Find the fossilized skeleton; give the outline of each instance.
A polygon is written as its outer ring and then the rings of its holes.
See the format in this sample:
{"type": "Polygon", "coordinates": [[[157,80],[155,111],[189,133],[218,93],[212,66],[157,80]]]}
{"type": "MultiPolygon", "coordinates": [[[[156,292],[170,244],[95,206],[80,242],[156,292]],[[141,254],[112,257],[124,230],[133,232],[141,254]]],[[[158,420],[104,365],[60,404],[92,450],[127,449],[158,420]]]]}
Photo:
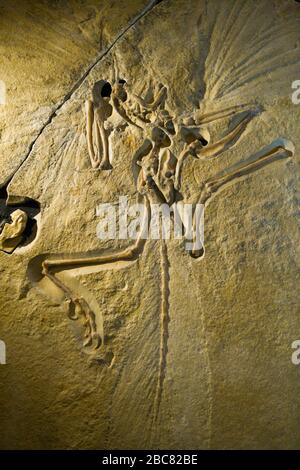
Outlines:
{"type": "MultiPolygon", "coordinates": [[[[55,285],[63,294],[68,307],[69,317],[74,320],[82,319],[85,330],[83,347],[88,347],[88,351],[97,351],[104,340],[103,325],[97,325],[96,315],[91,303],[68,284],[59,274],[71,269],[80,269],[89,266],[111,265],[122,262],[134,262],[142,253],[146,240],[143,235],[144,231],[151,219],[151,204],[159,202],[170,205],[181,199],[181,188],[182,170],[185,160],[190,156],[199,160],[220,156],[240,139],[251,120],[261,112],[260,107],[243,104],[231,107],[207,114],[200,114],[197,109],[192,116],[173,116],[166,110],[167,88],[161,84],[156,84],[151,98],[142,97],[129,90],[124,80],[116,80],[112,85],[104,80],[99,80],[93,87],[92,98],[86,101],[86,130],[88,150],[92,167],[104,170],[112,169],[110,157],[108,121],[113,112],[118,113],[125,125],[133,126],[143,132],[144,142],[132,158],[136,172],[136,189],[145,206],[145,221],[139,237],[133,245],[123,250],[106,254],[101,253],[82,256],[74,254],[63,257],[52,255],[42,256],[38,261],[42,282],[46,279],[55,285]],[[215,142],[211,142],[207,124],[212,122],[234,116],[237,122],[225,135],[215,142]],[[176,154],[178,148],[182,149],[176,154]]],[[[231,168],[204,181],[199,189],[199,203],[207,205],[213,196],[228,184],[275,161],[293,156],[293,144],[285,139],[278,139],[261,150],[254,156],[231,168]]],[[[154,416],[158,415],[164,377],[163,366],[166,359],[169,312],[168,288],[164,287],[161,301],[161,323],[160,364],[154,416]]],[[[165,287],[169,266],[166,240],[161,240],[161,257],[162,285],[165,287]]],[[[204,247],[192,249],[191,254],[195,259],[204,255],[204,247]]]]}
{"type": "MultiPolygon", "coordinates": [[[[221,155],[239,139],[249,123],[260,111],[259,107],[246,105],[235,106],[202,116],[196,111],[193,116],[172,117],[165,108],[167,88],[161,84],[156,85],[156,93],[151,100],[138,96],[127,89],[125,80],[118,80],[113,84],[101,79],[93,86],[92,99],[86,102],[86,119],[87,141],[92,167],[104,170],[111,169],[108,133],[104,125],[114,110],[127,124],[140,128],[144,134],[144,142],[133,157],[138,173],[136,187],[145,204],[149,221],[151,216],[150,209],[151,203],[162,202],[171,205],[180,198],[181,178],[182,169],[185,159],[190,156],[199,159],[213,158],[221,155]],[[210,137],[206,125],[211,122],[232,116],[239,116],[239,121],[229,132],[216,142],[210,142],[210,137]],[[179,155],[175,155],[173,149],[179,143],[182,149],[179,155]]],[[[103,341],[98,332],[93,311],[85,299],[74,294],[56,274],[66,269],[134,260],[141,254],[145,243],[142,234],[133,246],[115,253],[104,255],[81,256],[71,255],[62,259],[52,256],[42,260],[42,274],[63,291],[70,305],[71,319],[82,317],[86,328],[84,345],[98,348],[103,341]]],[[[257,170],[263,166],[280,159],[290,157],[293,153],[293,144],[285,139],[280,139],[260,151],[254,159],[245,162],[221,175],[216,175],[203,183],[199,192],[199,202],[206,205],[214,194],[229,183],[257,170]]],[[[192,250],[191,255],[196,258],[203,256],[203,250],[192,250]]]]}

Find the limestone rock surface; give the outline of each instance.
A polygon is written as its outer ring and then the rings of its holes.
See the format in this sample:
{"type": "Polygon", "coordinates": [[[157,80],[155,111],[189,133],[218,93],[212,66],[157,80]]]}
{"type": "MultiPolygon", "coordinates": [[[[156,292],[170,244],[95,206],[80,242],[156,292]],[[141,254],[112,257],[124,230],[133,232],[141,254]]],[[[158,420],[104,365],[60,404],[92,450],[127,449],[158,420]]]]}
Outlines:
{"type": "MultiPolygon", "coordinates": [[[[7,85],[6,104],[0,106],[0,183],[7,203],[31,209],[36,231],[10,254],[0,251],[0,336],[7,346],[7,364],[0,367],[0,448],[95,449],[179,448],[183,449],[234,448],[300,448],[300,369],[291,362],[291,343],[299,338],[299,233],[297,217],[299,210],[300,106],[292,102],[292,82],[300,79],[300,5],[291,0],[215,0],[111,1],[22,1],[0,2],[0,78],[7,85]],[[70,317],[70,303],[62,290],[45,275],[45,260],[66,260],[118,253],[134,243],[128,240],[99,240],[96,235],[98,222],[97,205],[110,202],[118,208],[120,195],[138,201],[136,154],[146,138],[145,130],[127,122],[114,112],[105,124],[109,137],[111,167],[108,171],[91,167],[86,130],[86,106],[96,82],[103,80],[111,84],[120,79],[126,82],[127,93],[141,98],[164,87],[166,95],[162,116],[183,132],[198,125],[209,146],[185,158],[181,169],[180,194],[183,202],[196,204],[207,181],[215,194],[205,204],[205,255],[195,259],[186,252],[182,240],[148,240],[136,257],[104,263],[83,263],[51,271],[78,298],[72,301],[90,328],[86,305],[93,307],[92,324],[103,344],[95,350],[84,346],[85,325],[70,317]]],[[[188,144],[179,138],[170,147],[176,159],[188,144]]]]}

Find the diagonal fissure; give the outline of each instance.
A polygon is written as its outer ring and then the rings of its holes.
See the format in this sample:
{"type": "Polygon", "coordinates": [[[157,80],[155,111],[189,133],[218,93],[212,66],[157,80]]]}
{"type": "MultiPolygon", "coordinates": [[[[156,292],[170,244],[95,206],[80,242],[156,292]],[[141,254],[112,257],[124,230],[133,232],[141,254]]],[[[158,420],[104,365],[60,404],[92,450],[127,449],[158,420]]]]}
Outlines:
{"type": "Polygon", "coordinates": [[[60,102],[56,105],[55,109],[51,112],[48,118],[39,131],[33,140],[30,144],[27,152],[25,156],[19,165],[14,171],[10,177],[0,186],[4,186],[8,187],[14,177],[24,164],[31,154],[35,144],[43,133],[46,128],[51,124],[53,120],[56,116],[58,111],[62,108],[65,103],[69,101],[91,72],[99,63],[113,48],[119,40],[145,16],[150,12],[153,8],[164,0],[152,0],[142,11],[129,22],[125,28],[123,28],[110,45],[92,62],[60,102]]]}

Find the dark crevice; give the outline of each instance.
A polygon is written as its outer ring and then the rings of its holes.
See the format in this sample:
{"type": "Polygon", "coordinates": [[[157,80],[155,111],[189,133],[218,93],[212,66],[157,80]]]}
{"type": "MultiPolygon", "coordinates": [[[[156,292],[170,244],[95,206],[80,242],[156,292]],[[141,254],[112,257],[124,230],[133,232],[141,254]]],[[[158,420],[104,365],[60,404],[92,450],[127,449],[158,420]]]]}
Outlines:
{"type": "MultiPolygon", "coordinates": [[[[146,8],[134,18],[117,36],[108,48],[98,56],[94,62],[90,65],[79,79],[75,83],[62,100],[58,103],[29,146],[26,155],[18,166],[6,181],[0,188],[0,234],[5,223],[11,223],[11,214],[17,209],[23,210],[28,216],[28,221],[23,234],[22,247],[28,244],[35,238],[37,231],[37,222],[33,219],[40,211],[40,204],[36,201],[30,198],[25,198],[9,197],[8,187],[14,177],[24,164],[31,154],[34,146],[44,131],[51,123],[56,116],[58,112],[63,106],[73,95],[90,73],[107,54],[111,51],[114,46],[133,26],[163,0],[152,0],[146,8]],[[19,201],[17,204],[12,201],[19,201]],[[10,198],[12,202],[8,203],[10,198]]],[[[111,95],[111,85],[108,81],[103,88],[101,93],[103,97],[111,95]]],[[[120,80],[120,83],[124,84],[126,80],[120,80]]]]}
{"type": "Polygon", "coordinates": [[[207,146],[208,145],[208,141],[203,137],[201,136],[199,139],[199,140],[203,146],[207,146]]]}
{"type": "Polygon", "coordinates": [[[112,91],[112,87],[110,83],[108,81],[104,80],[100,80],[96,82],[95,83],[92,90],[92,95],[94,103],[98,103],[99,105],[99,99],[107,97],[109,98],[111,95],[112,91]]]}
{"type": "Polygon", "coordinates": [[[189,253],[192,258],[197,259],[203,258],[205,251],[204,252],[204,247],[202,246],[201,248],[190,251],[189,253]]]}
{"type": "Polygon", "coordinates": [[[57,105],[41,128],[38,133],[29,146],[28,150],[24,158],[16,169],[10,177],[8,184],[14,176],[20,169],[24,164],[29,157],[35,144],[44,131],[51,123],[56,116],[58,112],[63,106],[73,95],[81,85],[90,73],[98,64],[104,57],[106,57],[115,45],[131,28],[135,26],[137,22],[150,12],[155,6],[164,0],[153,0],[120,32],[107,49],[98,56],[94,62],[90,65],[79,79],[75,83],[70,90],[65,96],[57,105]]]}
{"type": "Polygon", "coordinates": [[[101,92],[101,96],[104,97],[109,97],[111,96],[112,88],[110,83],[108,82],[106,82],[103,86],[101,92]]]}

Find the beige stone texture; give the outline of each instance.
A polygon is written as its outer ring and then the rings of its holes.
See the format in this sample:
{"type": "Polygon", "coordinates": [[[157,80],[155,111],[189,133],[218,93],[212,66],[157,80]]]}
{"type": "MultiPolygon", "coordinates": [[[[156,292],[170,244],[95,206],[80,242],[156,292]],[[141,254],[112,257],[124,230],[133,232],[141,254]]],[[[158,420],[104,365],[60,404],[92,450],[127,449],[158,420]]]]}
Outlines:
{"type": "MultiPolygon", "coordinates": [[[[291,362],[293,340],[300,339],[299,298],[299,231],[297,217],[299,209],[300,106],[292,103],[292,82],[300,79],[300,5],[291,0],[164,0],[160,2],[134,1],[0,1],[0,78],[7,86],[6,105],[0,105],[0,185],[11,179],[7,188],[8,202],[22,205],[27,197],[40,203],[36,233],[30,243],[20,245],[10,254],[0,251],[0,339],[6,342],[8,364],[0,366],[0,448],[31,449],[132,449],[167,448],[193,449],[300,448],[300,368],[291,362]],[[183,164],[180,191],[184,202],[198,202],[201,185],[243,167],[242,175],[219,188],[205,207],[205,255],[195,260],[184,250],[183,240],[148,240],[137,257],[58,271],[57,278],[94,308],[96,330],[105,343],[95,350],[83,346],[83,323],[69,319],[63,291],[41,273],[41,260],[113,254],[133,244],[127,240],[100,241],[96,236],[98,203],[117,202],[126,194],[135,202],[138,193],[133,158],[145,138],[145,132],[114,114],[110,119],[111,171],[91,168],[86,133],[86,101],[90,99],[94,83],[102,79],[112,82],[117,73],[132,94],[143,95],[142,88],[162,84],[167,90],[165,109],[177,124],[192,115],[210,138],[209,145],[219,141],[242,122],[241,133],[224,144],[220,153],[209,147],[211,156],[188,155],[183,164]],[[237,111],[210,122],[202,116],[240,106],[237,111]],[[260,167],[250,165],[263,155],[268,155],[260,167]]],[[[171,148],[177,158],[185,145],[179,138],[171,148]]]]}

